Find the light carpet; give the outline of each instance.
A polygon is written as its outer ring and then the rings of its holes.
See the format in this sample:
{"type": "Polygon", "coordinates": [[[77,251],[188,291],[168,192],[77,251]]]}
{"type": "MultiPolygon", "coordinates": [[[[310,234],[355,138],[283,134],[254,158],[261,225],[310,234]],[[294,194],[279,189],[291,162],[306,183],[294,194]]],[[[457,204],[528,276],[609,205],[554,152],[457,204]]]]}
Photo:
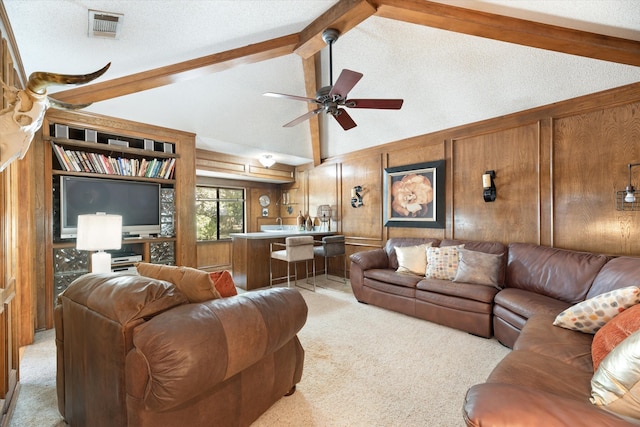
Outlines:
{"type": "MultiPolygon", "coordinates": [[[[290,426],[357,427],[361,426],[446,427],[464,426],[462,408],[465,392],[472,385],[484,381],[493,368],[509,351],[494,339],[484,339],[463,332],[368,305],[357,303],[348,285],[327,282],[327,286],[314,293],[304,289],[300,290],[309,308],[308,321],[298,335],[305,350],[305,364],[302,380],[292,396],[282,398],[254,423],[253,427],[290,426]]],[[[36,342],[26,348],[22,364],[22,387],[10,427],[59,427],[65,425],[57,411],[55,388],[55,347],[53,330],[36,333],[36,342]]]]}

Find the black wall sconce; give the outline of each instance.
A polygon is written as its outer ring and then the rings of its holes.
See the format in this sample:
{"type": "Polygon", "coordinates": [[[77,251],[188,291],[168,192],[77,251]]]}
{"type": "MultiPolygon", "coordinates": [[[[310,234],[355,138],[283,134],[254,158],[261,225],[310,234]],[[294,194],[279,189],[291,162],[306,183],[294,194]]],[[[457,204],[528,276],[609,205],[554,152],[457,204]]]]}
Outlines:
{"type": "Polygon", "coordinates": [[[495,170],[490,170],[485,172],[482,176],[483,190],[483,197],[485,202],[491,202],[495,201],[496,197],[496,189],[494,181],[495,175],[495,170]]]}
{"type": "Polygon", "coordinates": [[[356,186],[351,189],[351,204],[353,208],[357,208],[362,206],[363,204],[362,195],[360,194],[362,191],[362,187],[360,186],[356,186]]]}

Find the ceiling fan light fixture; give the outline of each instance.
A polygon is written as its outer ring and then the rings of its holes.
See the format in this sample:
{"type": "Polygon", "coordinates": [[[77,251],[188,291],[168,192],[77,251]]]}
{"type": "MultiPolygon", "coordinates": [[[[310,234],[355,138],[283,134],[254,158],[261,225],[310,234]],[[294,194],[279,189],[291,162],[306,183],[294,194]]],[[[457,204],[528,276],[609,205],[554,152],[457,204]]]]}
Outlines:
{"type": "Polygon", "coordinates": [[[264,154],[258,158],[259,162],[266,168],[269,168],[275,164],[275,159],[273,159],[272,155],[268,154],[264,154]]]}
{"type": "Polygon", "coordinates": [[[343,69],[334,85],[333,80],[332,46],[341,34],[338,29],[328,28],[322,34],[323,41],[329,46],[329,68],[330,84],[319,89],[316,93],[315,98],[268,92],[263,95],[302,101],[318,105],[316,109],[309,111],[283,126],[284,127],[292,127],[310,118],[323,111],[334,118],[345,131],[358,126],[347,111],[339,107],[399,110],[403,103],[403,99],[348,99],[348,94],[363,76],[363,74],[352,70],[343,69]]]}

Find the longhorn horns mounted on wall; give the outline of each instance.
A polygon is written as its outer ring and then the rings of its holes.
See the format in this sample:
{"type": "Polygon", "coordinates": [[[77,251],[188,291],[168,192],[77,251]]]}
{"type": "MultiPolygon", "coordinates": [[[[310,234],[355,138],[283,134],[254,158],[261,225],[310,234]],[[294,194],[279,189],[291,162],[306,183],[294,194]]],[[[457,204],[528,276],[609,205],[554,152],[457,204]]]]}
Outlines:
{"type": "Polygon", "coordinates": [[[55,100],[47,96],[46,91],[48,86],[56,84],[61,85],[78,85],[88,83],[104,74],[111,65],[110,63],[101,69],[92,73],[84,75],[69,75],[44,72],[35,72],[31,74],[24,90],[9,86],[0,81],[4,89],[4,96],[8,103],[7,107],[0,111],[0,173],[15,159],[22,159],[26,154],[36,131],[42,126],[44,115],[49,106],[62,109],[81,109],[91,104],[70,104],[55,100]]]}

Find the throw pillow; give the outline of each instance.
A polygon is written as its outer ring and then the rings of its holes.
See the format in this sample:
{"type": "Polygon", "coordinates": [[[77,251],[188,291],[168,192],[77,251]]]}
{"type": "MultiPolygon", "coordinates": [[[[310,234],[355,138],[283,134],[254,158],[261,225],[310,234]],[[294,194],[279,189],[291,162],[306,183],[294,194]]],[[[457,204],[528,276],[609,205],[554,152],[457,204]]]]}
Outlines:
{"type": "Polygon", "coordinates": [[[640,302],[640,289],[636,286],[630,286],[605,293],[581,302],[573,306],[568,308],[559,314],[554,321],[554,325],[581,332],[594,334],[610,320],[618,314],[628,308],[640,302]]]}
{"type": "Polygon", "coordinates": [[[203,271],[188,267],[166,265],[145,263],[140,262],[136,264],[137,271],[141,275],[152,278],[167,281],[174,284],[187,298],[191,303],[207,301],[213,299],[217,299],[221,297],[219,293],[216,289],[208,273],[203,271]]]}
{"type": "Polygon", "coordinates": [[[491,286],[499,288],[499,274],[503,258],[503,254],[492,254],[460,248],[458,250],[459,260],[457,272],[453,281],[491,286]]]}
{"type": "Polygon", "coordinates": [[[453,280],[455,277],[457,272],[459,260],[458,249],[464,247],[464,245],[460,245],[456,246],[448,246],[435,248],[431,247],[427,247],[427,262],[426,277],[429,278],[449,280],[453,280]]]}
{"type": "Polygon", "coordinates": [[[591,395],[590,399],[592,403],[605,409],[618,414],[640,420],[640,331],[636,331],[625,339],[608,354],[602,361],[591,380],[591,395]]]}
{"type": "Polygon", "coordinates": [[[228,297],[237,295],[237,290],[231,274],[226,270],[222,271],[212,272],[209,274],[213,282],[216,289],[222,297],[228,297]]]}
{"type": "Polygon", "coordinates": [[[423,276],[425,275],[427,266],[427,256],[426,251],[428,247],[431,247],[431,242],[428,243],[414,246],[399,247],[395,247],[395,250],[399,266],[396,271],[402,273],[411,273],[423,276]]]}
{"type": "Polygon", "coordinates": [[[599,330],[596,333],[592,342],[592,358],[594,371],[598,369],[600,363],[615,347],[627,337],[640,329],[640,303],[624,311],[616,316],[599,330]]]}

